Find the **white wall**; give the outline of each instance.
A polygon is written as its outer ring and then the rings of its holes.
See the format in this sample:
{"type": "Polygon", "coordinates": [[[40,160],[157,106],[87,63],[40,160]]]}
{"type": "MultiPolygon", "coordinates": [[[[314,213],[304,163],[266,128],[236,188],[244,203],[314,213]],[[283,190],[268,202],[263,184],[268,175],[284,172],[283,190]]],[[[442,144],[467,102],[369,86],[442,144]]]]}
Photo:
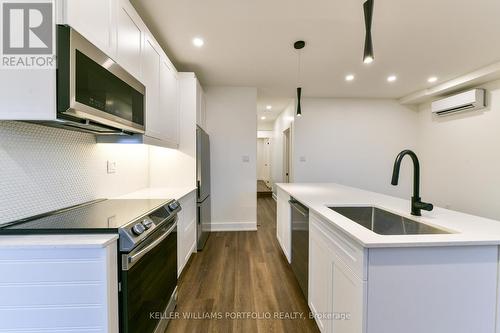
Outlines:
{"type": "Polygon", "coordinates": [[[488,107],[483,111],[462,113],[451,116],[436,118],[431,115],[430,104],[421,105],[418,116],[419,142],[419,157],[423,166],[422,173],[422,194],[423,198],[440,206],[473,214],[500,220],[500,80],[483,86],[488,90],[487,99],[488,107]]]}
{"type": "MultiPolygon", "coordinates": [[[[406,198],[410,197],[412,185],[411,177],[412,169],[410,160],[403,162],[399,186],[395,187],[390,184],[394,159],[402,149],[417,149],[417,113],[392,100],[370,99],[307,99],[302,100],[302,117],[296,119],[294,126],[294,136],[293,173],[295,182],[333,182],[406,198]]],[[[423,199],[427,198],[423,192],[423,199]]]]}
{"type": "MultiPolygon", "coordinates": [[[[271,166],[271,180],[273,191],[276,192],[274,184],[279,183],[284,181],[283,174],[283,131],[290,128],[293,137],[293,128],[295,109],[295,102],[291,102],[278,117],[274,123],[272,143],[271,166]]],[[[291,165],[290,180],[293,181],[293,165],[291,165]]],[[[293,145],[293,138],[290,143],[293,145]]]]}
{"type": "Polygon", "coordinates": [[[94,135],[59,129],[19,122],[0,121],[0,198],[0,224],[18,219],[100,198],[113,197],[143,188],[148,186],[149,179],[148,160],[149,151],[148,146],[138,145],[96,144],[94,135]],[[116,161],[116,174],[107,174],[106,160],[116,161]]]}
{"type": "Polygon", "coordinates": [[[207,87],[205,91],[206,95],[206,130],[210,136],[211,146],[211,189],[212,211],[212,230],[239,230],[256,228],[256,133],[257,129],[256,122],[257,88],[235,87],[207,87]],[[248,162],[243,162],[243,157],[248,157],[248,162]]]}

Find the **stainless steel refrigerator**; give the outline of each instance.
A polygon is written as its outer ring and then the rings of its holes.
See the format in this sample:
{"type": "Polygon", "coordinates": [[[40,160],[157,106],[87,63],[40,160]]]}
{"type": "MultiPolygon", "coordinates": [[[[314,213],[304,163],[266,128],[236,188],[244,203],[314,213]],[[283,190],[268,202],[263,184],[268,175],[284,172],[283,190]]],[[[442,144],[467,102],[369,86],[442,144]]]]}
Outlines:
{"type": "Polygon", "coordinates": [[[210,144],[209,135],[201,128],[197,126],[197,249],[202,250],[208,238],[210,230],[211,212],[210,189],[210,144]]]}

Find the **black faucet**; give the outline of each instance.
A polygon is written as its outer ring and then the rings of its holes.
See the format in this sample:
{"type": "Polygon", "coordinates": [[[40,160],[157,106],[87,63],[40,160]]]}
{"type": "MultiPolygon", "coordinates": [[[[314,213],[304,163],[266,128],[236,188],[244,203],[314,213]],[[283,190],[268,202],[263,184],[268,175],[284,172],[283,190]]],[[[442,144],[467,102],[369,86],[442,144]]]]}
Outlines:
{"type": "Polygon", "coordinates": [[[417,216],[421,216],[421,210],[425,210],[429,211],[433,210],[433,205],[429,203],[422,202],[419,195],[420,177],[420,170],[419,161],[416,155],[413,151],[409,150],[405,150],[397,155],[394,165],[391,184],[395,186],[398,185],[399,173],[402,160],[404,156],[409,155],[412,159],[414,167],[413,197],[411,199],[411,214],[417,216]]]}

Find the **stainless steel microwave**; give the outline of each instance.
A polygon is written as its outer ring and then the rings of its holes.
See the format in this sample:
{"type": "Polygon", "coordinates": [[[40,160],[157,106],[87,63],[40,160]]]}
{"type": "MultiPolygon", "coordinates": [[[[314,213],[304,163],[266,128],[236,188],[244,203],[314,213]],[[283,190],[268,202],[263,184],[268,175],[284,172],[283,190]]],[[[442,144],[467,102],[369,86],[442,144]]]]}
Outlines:
{"type": "Polygon", "coordinates": [[[98,134],[125,134],[144,133],[145,127],[144,101],[145,97],[145,86],[109,57],[72,28],[64,25],[57,25],[57,122],[59,126],[98,134]]]}

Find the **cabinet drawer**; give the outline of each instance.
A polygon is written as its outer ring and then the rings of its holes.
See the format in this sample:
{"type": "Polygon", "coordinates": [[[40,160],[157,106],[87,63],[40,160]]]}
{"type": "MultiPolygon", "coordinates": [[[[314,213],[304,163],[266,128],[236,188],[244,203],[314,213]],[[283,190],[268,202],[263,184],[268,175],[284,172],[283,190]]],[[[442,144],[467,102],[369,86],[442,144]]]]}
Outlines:
{"type": "Polygon", "coordinates": [[[310,223],[315,225],[321,232],[331,246],[333,251],[337,256],[345,265],[349,269],[362,280],[367,280],[367,266],[366,255],[367,251],[364,248],[339,230],[330,222],[326,221],[321,217],[311,212],[310,217],[310,223]]]}

